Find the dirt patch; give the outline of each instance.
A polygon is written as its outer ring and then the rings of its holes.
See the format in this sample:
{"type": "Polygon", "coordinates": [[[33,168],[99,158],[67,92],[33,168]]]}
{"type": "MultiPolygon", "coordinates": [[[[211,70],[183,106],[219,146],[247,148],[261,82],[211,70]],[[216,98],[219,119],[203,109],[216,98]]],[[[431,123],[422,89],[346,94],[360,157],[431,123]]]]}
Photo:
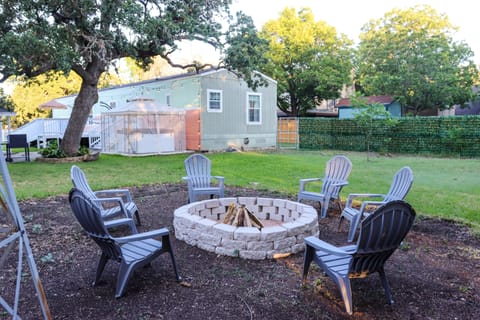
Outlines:
{"type": "MultiPolygon", "coordinates": [[[[94,242],[85,235],[71,213],[66,195],[42,200],[23,201],[20,205],[51,313],[54,319],[281,319],[348,319],[338,290],[334,282],[323,275],[317,267],[310,270],[307,288],[301,288],[302,254],[296,254],[282,259],[256,261],[216,255],[188,245],[173,238],[180,271],[187,285],[176,283],[169,257],[163,256],[153,262],[152,266],[136,273],[130,281],[125,296],[119,299],[114,298],[117,265],[111,261],[107,265],[100,286],[91,287],[100,253],[94,242]]],[[[396,304],[388,305],[377,274],[352,282],[354,319],[472,319],[480,315],[480,241],[470,235],[468,228],[444,220],[419,218],[407,237],[402,250],[397,250],[385,267],[396,304]]],[[[156,185],[132,190],[142,218],[141,231],[167,226],[173,232],[173,211],[187,202],[187,191],[185,185],[156,185]]],[[[26,276],[23,280],[20,308],[23,319],[40,319],[41,315],[31,279],[26,276]]],[[[337,231],[339,213],[332,208],[327,219],[319,219],[320,238],[342,245],[347,237],[347,229],[337,231]]],[[[0,271],[0,294],[9,299],[8,286],[14,286],[16,256],[12,256],[0,271]]],[[[262,196],[287,198],[280,194],[254,190],[228,188],[225,196],[262,196]]],[[[3,312],[0,307],[0,318],[10,318],[3,312]]]]}

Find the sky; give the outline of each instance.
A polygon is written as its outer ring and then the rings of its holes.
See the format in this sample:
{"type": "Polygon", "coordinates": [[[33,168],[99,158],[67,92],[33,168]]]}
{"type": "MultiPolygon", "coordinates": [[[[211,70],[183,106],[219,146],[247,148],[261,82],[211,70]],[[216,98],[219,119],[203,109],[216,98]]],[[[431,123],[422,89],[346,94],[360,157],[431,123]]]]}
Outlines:
{"type": "MultiPolygon", "coordinates": [[[[269,20],[278,19],[280,13],[285,7],[293,7],[297,9],[304,7],[311,8],[316,21],[322,20],[336,28],[338,33],[343,33],[357,44],[362,26],[372,19],[380,19],[388,12],[395,8],[405,9],[416,5],[427,4],[436,9],[439,14],[446,14],[453,25],[459,28],[455,41],[464,40],[475,53],[474,60],[476,64],[480,66],[480,27],[478,23],[480,15],[473,0],[232,0],[231,12],[242,11],[252,17],[258,31],[269,20]]],[[[208,46],[196,43],[186,43],[181,45],[182,49],[177,59],[180,64],[184,60],[190,62],[192,58],[201,61],[215,63],[218,59],[218,53],[208,46]]],[[[6,88],[4,84],[0,84],[8,92],[12,88],[6,88]]]]}
{"type": "Polygon", "coordinates": [[[266,21],[278,19],[280,12],[287,7],[293,7],[297,9],[308,6],[312,11],[316,21],[321,20],[336,28],[338,33],[343,33],[357,44],[362,26],[372,19],[380,19],[388,12],[395,8],[405,9],[417,5],[428,4],[440,14],[445,14],[453,25],[459,28],[456,41],[464,40],[475,53],[474,62],[480,65],[480,27],[478,23],[480,15],[473,0],[361,0],[278,0],[233,0],[232,12],[240,10],[252,17],[257,29],[261,29],[266,21]]]}

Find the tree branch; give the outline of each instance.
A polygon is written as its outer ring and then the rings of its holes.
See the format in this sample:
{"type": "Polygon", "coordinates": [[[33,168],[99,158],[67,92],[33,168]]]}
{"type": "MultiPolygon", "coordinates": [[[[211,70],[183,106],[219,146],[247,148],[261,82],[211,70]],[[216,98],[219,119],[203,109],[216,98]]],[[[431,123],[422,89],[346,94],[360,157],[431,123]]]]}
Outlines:
{"type": "Polygon", "coordinates": [[[91,76],[81,65],[75,64],[76,65],[72,65],[72,70],[76,73],[85,81],[91,83],[93,80],[91,76]]]}
{"type": "Polygon", "coordinates": [[[207,63],[203,64],[197,61],[192,62],[194,63],[186,64],[179,64],[174,62],[168,57],[168,53],[166,54],[161,54],[160,57],[167,61],[168,64],[173,67],[178,68],[185,69],[194,68],[197,73],[201,70],[206,68],[208,67],[215,68],[213,64],[211,64],[207,63]]]}

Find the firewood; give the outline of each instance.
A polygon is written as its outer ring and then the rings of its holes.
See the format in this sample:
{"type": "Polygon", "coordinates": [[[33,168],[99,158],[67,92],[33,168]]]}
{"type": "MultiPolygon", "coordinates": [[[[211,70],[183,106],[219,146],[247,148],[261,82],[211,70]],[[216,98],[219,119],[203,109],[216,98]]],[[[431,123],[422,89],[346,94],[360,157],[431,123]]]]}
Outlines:
{"type": "Polygon", "coordinates": [[[235,212],[236,207],[235,203],[231,203],[228,208],[227,211],[226,215],[223,222],[226,224],[231,224],[234,212],[235,212]]]}
{"type": "Polygon", "coordinates": [[[264,227],[261,221],[252,213],[247,209],[249,217],[252,222],[252,224],[255,224],[257,228],[261,230],[264,227]]]}
{"type": "Polygon", "coordinates": [[[239,216],[238,207],[236,211],[235,209],[235,213],[233,221],[233,222],[230,224],[234,226],[238,226],[238,224],[239,216]]]}
{"type": "Polygon", "coordinates": [[[242,205],[241,207],[237,209],[238,222],[237,222],[236,226],[244,226],[244,222],[246,213],[245,211],[245,207],[242,205]]]}
{"type": "Polygon", "coordinates": [[[246,208],[244,208],[244,224],[242,224],[246,227],[252,227],[252,223],[250,217],[250,211],[246,208]]]}
{"type": "Polygon", "coordinates": [[[237,207],[235,203],[231,203],[228,208],[224,219],[224,223],[239,227],[241,226],[250,227],[255,227],[260,230],[264,227],[260,220],[244,205],[237,207]]]}

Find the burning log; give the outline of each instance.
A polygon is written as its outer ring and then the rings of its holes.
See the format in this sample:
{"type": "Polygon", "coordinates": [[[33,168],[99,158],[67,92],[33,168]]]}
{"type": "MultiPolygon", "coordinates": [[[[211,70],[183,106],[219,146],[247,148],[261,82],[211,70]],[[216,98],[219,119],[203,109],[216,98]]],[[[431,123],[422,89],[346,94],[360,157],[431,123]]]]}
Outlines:
{"type": "Polygon", "coordinates": [[[243,205],[237,207],[235,203],[231,203],[229,206],[225,217],[223,223],[228,224],[235,226],[255,227],[261,230],[264,227],[261,221],[249,210],[243,205]]]}

